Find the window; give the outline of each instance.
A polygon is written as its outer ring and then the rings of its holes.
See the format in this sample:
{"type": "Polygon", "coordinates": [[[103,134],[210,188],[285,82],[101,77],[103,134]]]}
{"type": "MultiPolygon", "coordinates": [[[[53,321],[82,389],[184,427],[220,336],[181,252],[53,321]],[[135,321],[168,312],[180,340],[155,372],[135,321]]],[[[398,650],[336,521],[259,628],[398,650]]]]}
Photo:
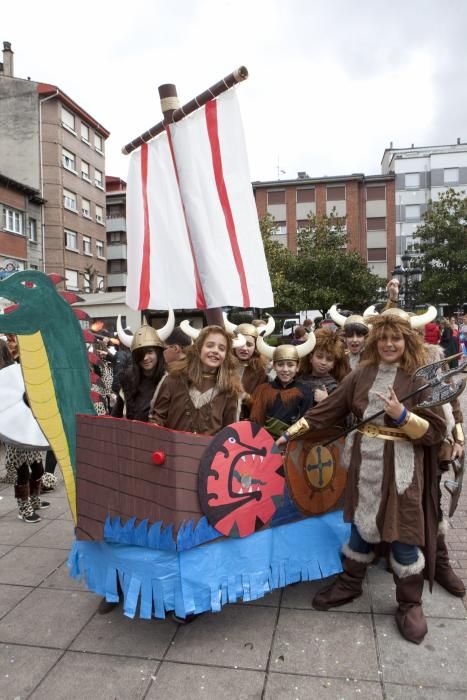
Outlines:
{"type": "Polygon", "coordinates": [[[367,231],[378,230],[386,230],[386,217],[368,217],[367,220],[367,231]]]}
{"type": "Polygon", "coordinates": [[[420,186],[420,174],[418,173],[407,173],[409,174],[405,174],[405,187],[408,188],[419,188],[420,186]]]}
{"type": "Polygon", "coordinates": [[[66,289],[77,291],[79,289],[78,282],[78,272],[73,270],[65,269],[65,276],[66,280],[65,283],[66,289]]]}
{"type": "Polygon", "coordinates": [[[285,190],[279,191],[271,191],[267,192],[267,205],[285,204],[285,190]]]}
{"type": "Polygon", "coordinates": [[[405,210],[406,215],[406,219],[420,219],[420,205],[416,204],[414,205],[406,205],[405,210]]]}
{"type": "Polygon", "coordinates": [[[327,201],[344,201],[346,198],[345,184],[344,186],[329,186],[326,188],[327,196],[327,201]]]}
{"type": "Polygon", "coordinates": [[[65,245],[68,250],[78,251],[78,235],[76,232],[66,229],[65,230],[65,245]]]}
{"type": "Polygon", "coordinates": [[[81,175],[83,179],[88,181],[91,182],[90,173],[90,164],[83,160],[81,162],[81,175]]]}
{"type": "Polygon", "coordinates": [[[75,161],[75,155],[71,152],[64,148],[62,148],[62,163],[65,168],[74,172],[76,172],[75,161]]]}
{"type": "Polygon", "coordinates": [[[4,208],[3,213],[3,226],[5,230],[22,235],[23,233],[23,213],[9,208],[4,208]]]}
{"type": "Polygon", "coordinates": [[[83,251],[84,255],[92,256],[91,243],[91,238],[86,236],[83,236],[83,251]]]}
{"type": "Polygon", "coordinates": [[[382,261],[386,261],[386,248],[368,248],[368,262],[382,261]]]}
{"type": "Polygon", "coordinates": [[[82,215],[87,218],[91,218],[91,201],[84,198],[82,198],[82,215]]]}
{"type": "Polygon", "coordinates": [[[29,267],[29,269],[35,270],[39,270],[38,265],[32,264],[30,264],[29,267]]]}
{"type": "Polygon", "coordinates": [[[107,218],[119,218],[125,216],[125,206],[122,204],[111,204],[107,206],[106,214],[107,218]]]}
{"type": "Polygon", "coordinates": [[[96,241],[96,253],[97,257],[102,258],[104,258],[104,243],[101,241],[96,241]]]}
{"type": "Polygon", "coordinates": [[[311,203],[315,202],[315,188],[301,188],[297,190],[296,195],[297,195],[296,199],[297,203],[311,203]]]}
{"type": "Polygon", "coordinates": [[[102,153],[103,151],[103,142],[102,138],[99,134],[95,133],[94,136],[94,141],[95,149],[100,152],[102,153]]]}
{"type": "Polygon", "coordinates": [[[275,228],[274,235],[286,235],[287,233],[287,227],[285,222],[275,222],[276,230],[275,228]]]}
{"type": "Polygon", "coordinates": [[[386,199],[386,189],[384,185],[378,186],[367,187],[367,201],[377,201],[386,199]]]}
{"type": "Polygon", "coordinates": [[[85,123],[81,122],[81,139],[86,142],[89,143],[89,128],[85,123]]]}
{"type": "Polygon", "coordinates": [[[457,168],[446,168],[448,169],[444,169],[444,183],[447,184],[454,184],[459,182],[459,169],[457,168]]]}
{"type": "Polygon", "coordinates": [[[65,189],[63,191],[63,197],[64,207],[72,211],[77,211],[77,203],[76,194],[65,189]]]}
{"type": "Polygon", "coordinates": [[[102,172],[96,169],[95,170],[95,185],[100,188],[103,189],[103,177],[102,172]]]}
{"type": "Polygon", "coordinates": [[[103,223],[103,208],[100,206],[95,204],[96,220],[99,223],[103,223]]]}
{"type": "Polygon", "coordinates": [[[29,241],[32,242],[37,243],[38,238],[37,237],[37,222],[34,218],[29,218],[29,241]]]}
{"type": "Polygon", "coordinates": [[[96,277],[96,290],[100,292],[104,292],[105,291],[104,282],[104,276],[98,275],[96,277]]]}
{"type": "Polygon", "coordinates": [[[113,244],[119,244],[121,241],[121,232],[117,231],[118,232],[110,232],[108,235],[108,243],[113,244]]]}
{"type": "Polygon", "coordinates": [[[126,260],[111,260],[109,263],[108,272],[113,274],[118,273],[123,273],[127,272],[127,264],[126,260]]]}
{"type": "Polygon", "coordinates": [[[70,130],[75,134],[75,118],[74,114],[70,112],[63,107],[62,106],[61,118],[62,126],[70,130]]]}

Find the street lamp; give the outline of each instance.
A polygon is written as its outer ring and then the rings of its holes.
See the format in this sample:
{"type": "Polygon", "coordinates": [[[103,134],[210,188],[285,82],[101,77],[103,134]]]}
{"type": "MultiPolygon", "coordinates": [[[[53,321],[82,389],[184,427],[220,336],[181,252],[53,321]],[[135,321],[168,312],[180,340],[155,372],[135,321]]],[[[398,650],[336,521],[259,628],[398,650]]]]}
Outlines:
{"type": "Polygon", "coordinates": [[[402,265],[396,266],[392,273],[392,275],[398,278],[401,285],[400,295],[402,308],[408,310],[412,307],[413,298],[412,300],[413,284],[410,279],[415,277],[415,281],[419,281],[422,272],[419,267],[413,267],[411,255],[406,251],[401,257],[402,265]]]}

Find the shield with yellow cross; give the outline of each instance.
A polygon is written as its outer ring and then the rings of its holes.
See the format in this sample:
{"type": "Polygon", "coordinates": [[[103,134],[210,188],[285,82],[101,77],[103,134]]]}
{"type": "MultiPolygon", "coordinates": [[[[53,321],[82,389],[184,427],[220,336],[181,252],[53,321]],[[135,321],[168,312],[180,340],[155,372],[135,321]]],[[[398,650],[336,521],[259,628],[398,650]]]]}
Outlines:
{"type": "Polygon", "coordinates": [[[342,496],[346,481],[346,471],[341,464],[342,440],[330,444],[325,447],[321,444],[327,441],[338,430],[321,430],[309,435],[304,439],[299,439],[289,443],[285,457],[285,469],[289,492],[298,509],[305,515],[318,515],[342,506],[342,496]]]}

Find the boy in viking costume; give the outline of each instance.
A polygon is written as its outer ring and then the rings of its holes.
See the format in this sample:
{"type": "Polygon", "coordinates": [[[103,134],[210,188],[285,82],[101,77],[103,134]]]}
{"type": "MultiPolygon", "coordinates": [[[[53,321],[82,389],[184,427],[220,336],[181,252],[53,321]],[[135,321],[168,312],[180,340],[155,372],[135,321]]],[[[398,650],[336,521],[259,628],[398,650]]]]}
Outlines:
{"type": "Polygon", "coordinates": [[[262,336],[258,336],[256,344],[258,351],[265,357],[273,360],[273,368],[276,374],[275,379],[269,383],[259,385],[253,394],[251,401],[250,420],[264,426],[272,436],[277,438],[291,425],[300,418],[313,403],[311,385],[297,378],[300,360],[310,353],[313,349],[316,341],[312,331],[308,336],[306,342],[296,346],[292,345],[283,345],[273,348],[265,343],[262,336]]]}
{"type": "Polygon", "coordinates": [[[423,391],[401,404],[398,398],[409,394],[423,384],[423,378],[413,378],[413,373],[426,362],[422,339],[413,331],[407,313],[404,317],[385,311],[381,316],[372,319],[364,360],[358,368],[348,375],[328,399],[312,409],[277,441],[281,444],[310,430],[322,429],[340,423],[351,411],[360,419],[368,418],[384,407],[384,414],[354,433],[344,506],[344,519],[352,524],[350,540],[344,547],[343,571],[330,586],[316,595],[312,606],[323,611],[344,604],[361,595],[363,581],[367,567],[374,557],[373,546],[380,542],[389,543],[391,548],[390,560],[396,586],[397,609],[396,621],[401,634],[411,642],[420,643],[428,630],[422,607],[425,559],[421,549],[425,544],[425,530],[436,529],[436,512],[423,512],[422,506],[424,479],[433,481],[436,473],[436,452],[445,432],[445,422],[440,408],[417,408],[416,414],[411,409],[429,396],[423,391]]]}

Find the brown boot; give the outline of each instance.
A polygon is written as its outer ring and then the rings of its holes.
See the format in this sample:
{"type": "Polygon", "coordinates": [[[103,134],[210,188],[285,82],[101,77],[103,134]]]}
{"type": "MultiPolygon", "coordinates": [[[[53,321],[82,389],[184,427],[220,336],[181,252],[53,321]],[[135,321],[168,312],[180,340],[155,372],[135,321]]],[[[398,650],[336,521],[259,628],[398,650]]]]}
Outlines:
{"type": "Polygon", "coordinates": [[[312,602],[313,608],[323,611],[346,604],[359,597],[362,593],[363,582],[368,565],[373,560],[374,556],[373,552],[366,554],[357,553],[350,549],[348,545],[344,545],[343,550],[344,555],[343,564],[343,572],[337,576],[331,584],[317,593],[312,602]]]}
{"type": "Polygon", "coordinates": [[[423,569],[425,563],[423,553],[419,552],[419,558],[414,564],[405,566],[400,564],[391,556],[391,562],[394,580],[396,584],[396,598],[399,605],[395,615],[396,623],[401,634],[406,640],[420,645],[428,631],[427,624],[422,607],[422,597],[424,582],[423,569]]]}
{"type": "Polygon", "coordinates": [[[465,586],[461,579],[454,572],[450,564],[448,551],[445,539],[444,522],[440,524],[440,529],[437,540],[436,562],[434,579],[438,583],[446,590],[453,595],[457,597],[465,597],[465,586]]]}

